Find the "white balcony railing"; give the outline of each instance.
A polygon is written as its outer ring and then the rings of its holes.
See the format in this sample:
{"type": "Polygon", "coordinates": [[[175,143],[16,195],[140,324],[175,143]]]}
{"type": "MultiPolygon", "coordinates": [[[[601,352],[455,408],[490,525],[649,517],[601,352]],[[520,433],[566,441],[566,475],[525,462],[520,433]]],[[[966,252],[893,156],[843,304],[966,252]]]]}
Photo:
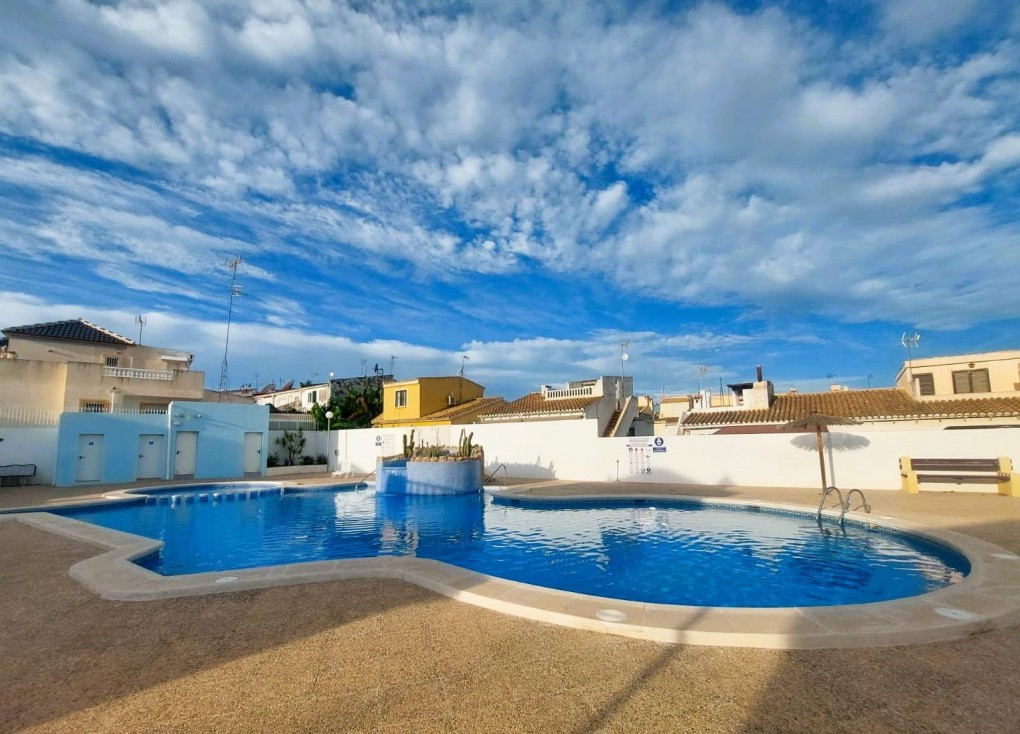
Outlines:
{"type": "Polygon", "coordinates": [[[166,381],[173,381],[174,377],[174,372],[170,371],[158,371],[116,367],[104,367],[104,377],[166,381]]]}
{"type": "Polygon", "coordinates": [[[545,399],[559,399],[581,397],[589,397],[594,395],[594,387],[589,385],[584,387],[547,390],[542,391],[545,399]]]}

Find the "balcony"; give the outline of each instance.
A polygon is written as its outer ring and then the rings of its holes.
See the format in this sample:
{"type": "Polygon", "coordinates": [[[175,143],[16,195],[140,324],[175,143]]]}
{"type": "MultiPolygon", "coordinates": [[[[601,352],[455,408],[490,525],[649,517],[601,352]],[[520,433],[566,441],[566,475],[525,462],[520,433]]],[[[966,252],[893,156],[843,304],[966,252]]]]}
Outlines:
{"type": "Polygon", "coordinates": [[[173,382],[175,374],[173,371],[161,371],[114,367],[104,367],[103,377],[107,377],[133,379],[162,381],[173,382]]]}
{"type": "Polygon", "coordinates": [[[543,390],[543,397],[548,400],[582,397],[590,397],[594,395],[594,386],[588,386],[573,388],[543,390]]]}

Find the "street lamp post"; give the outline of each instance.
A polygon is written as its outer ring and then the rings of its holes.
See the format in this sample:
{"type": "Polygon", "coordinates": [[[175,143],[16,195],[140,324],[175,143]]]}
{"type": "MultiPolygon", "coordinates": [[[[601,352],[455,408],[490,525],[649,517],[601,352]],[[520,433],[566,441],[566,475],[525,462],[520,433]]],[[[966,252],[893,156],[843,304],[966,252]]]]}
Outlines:
{"type": "Polygon", "coordinates": [[[330,435],[331,421],[334,415],[332,411],[326,411],[325,416],[327,420],[327,471],[331,471],[331,465],[332,449],[330,443],[330,435]]]}

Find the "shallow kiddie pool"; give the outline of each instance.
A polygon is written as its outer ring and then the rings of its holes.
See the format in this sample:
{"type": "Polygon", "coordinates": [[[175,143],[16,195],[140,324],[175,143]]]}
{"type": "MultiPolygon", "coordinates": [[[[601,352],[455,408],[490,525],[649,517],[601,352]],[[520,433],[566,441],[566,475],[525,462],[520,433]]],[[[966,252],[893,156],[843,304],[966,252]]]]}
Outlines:
{"type": "Polygon", "coordinates": [[[401,555],[432,559],[508,580],[597,596],[651,603],[722,607],[799,607],[856,604],[910,597],[952,584],[970,572],[968,560],[952,548],[916,534],[848,521],[843,529],[833,521],[816,522],[813,514],[748,505],[718,504],[687,499],[624,500],[614,499],[546,502],[494,498],[486,494],[438,497],[377,494],[374,490],[353,491],[352,487],[303,490],[257,485],[222,484],[160,490],[123,505],[61,510],[60,515],[164,541],[161,551],[139,559],[138,564],[165,576],[326,560],[401,555]]]}

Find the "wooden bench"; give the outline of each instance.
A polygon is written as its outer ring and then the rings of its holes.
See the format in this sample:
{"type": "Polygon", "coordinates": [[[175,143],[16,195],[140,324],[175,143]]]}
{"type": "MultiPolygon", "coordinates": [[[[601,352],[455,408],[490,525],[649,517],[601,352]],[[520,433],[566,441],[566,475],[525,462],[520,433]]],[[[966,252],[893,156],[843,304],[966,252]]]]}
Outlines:
{"type": "Polygon", "coordinates": [[[37,467],[33,464],[14,464],[12,465],[0,465],[0,486],[11,486],[15,484],[22,485],[26,484],[28,478],[35,476],[37,467]]]}
{"type": "Polygon", "coordinates": [[[995,459],[913,459],[903,456],[900,460],[900,470],[902,491],[910,493],[919,493],[919,483],[982,484],[996,484],[1000,495],[1019,496],[1020,482],[1014,481],[1015,477],[1012,471],[1012,461],[1008,456],[995,459]]]}

